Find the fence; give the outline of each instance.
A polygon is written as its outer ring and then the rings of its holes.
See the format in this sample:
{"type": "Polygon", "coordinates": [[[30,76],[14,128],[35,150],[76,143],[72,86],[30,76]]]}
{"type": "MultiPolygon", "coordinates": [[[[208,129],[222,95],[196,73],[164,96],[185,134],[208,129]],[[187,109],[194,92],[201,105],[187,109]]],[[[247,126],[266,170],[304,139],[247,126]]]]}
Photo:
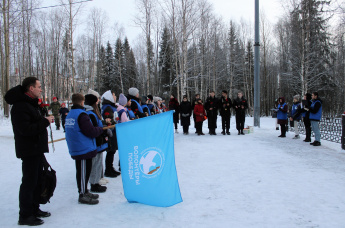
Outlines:
{"type": "MultiPolygon", "coordinates": [[[[322,118],[319,124],[321,136],[321,139],[329,141],[338,143],[342,143],[342,129],[343,131],[342,124],[342,118],[322,118]]],[[[298,125],[299,131],[301,134],[305,134],[305,130],[303,122],[299,122],[298,125]]],[[[312,132],[312,136],[314,136],[313,130],[312,132]]],[[[290,130],[292,130],[291,127],[290,130]]]]}

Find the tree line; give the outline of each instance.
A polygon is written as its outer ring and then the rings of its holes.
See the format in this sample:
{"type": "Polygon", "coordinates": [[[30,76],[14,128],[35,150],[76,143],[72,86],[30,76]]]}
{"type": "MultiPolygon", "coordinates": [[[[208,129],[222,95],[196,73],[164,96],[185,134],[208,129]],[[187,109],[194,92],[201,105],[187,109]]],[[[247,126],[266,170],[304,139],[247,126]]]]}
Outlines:
{"type": "MultiPolygon", "coordinates": [[[[234,98],[238,91],[242,91],[249,103],[249,114],[253,113],[254,87],[254,62],[253,45],[254,29],[252,23],[244,20],[236,21],[225,21],[215,13],[210,0],[136,0],[137,7],[134,20],[141,32],[140,36],[130,44],[124,29],[118,26],[112,26],[105,12],[98,8],[83,10],[87,2],[72,0],[59,0],[60,6],[49,9],[40,9],[39,0],[3,0],[1,4],[0,42],[1,92],[3,96],[8,89],[20,83],[25,77],[36,76],[41,80],[44,100],[49,102],[54,95],[65,101],[75,92],[85,92],[90,88],[102,93],[110,89],[117,93],[127,93],[129,87],[137,87],[142,95],[151,94],[167,98],[173,93],[180,101],[184,94],[191,98],[198,92],[204,100],[212,90],[219,95],[222,90],[228,90],[230,96],[234,98]]],[[[260,16],[260,47],[261,115],[269,115],[276,98],[284,96],[290,104],[294,95],[317,91],[324,100],[324,112],[330,116],[337,116],[345,111],[345,28],[345,3],[328,0],[291,0],[282,2],[285,11],[274,25],[267,19],[263,11],[260,16]]],[[[9,108],[1,98],[1,105],[4,109],[4,114],[8,115],[9,108]]]]}

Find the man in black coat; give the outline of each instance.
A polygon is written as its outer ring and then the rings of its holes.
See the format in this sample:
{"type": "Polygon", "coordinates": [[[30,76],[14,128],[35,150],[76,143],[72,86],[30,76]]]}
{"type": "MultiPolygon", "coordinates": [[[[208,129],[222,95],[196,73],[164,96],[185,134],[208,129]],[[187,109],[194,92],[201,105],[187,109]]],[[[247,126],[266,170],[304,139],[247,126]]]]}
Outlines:
{"type": "Polygon", "coordinates": [[[209,134],[212,135],[216,135],[215,129],[217,128],[217,117],[218,109],[219,103],[218,105],[218,100],[215,96],[215,92],[213,91],[210,92],[210,97],[208,97],[204,106],[207,113],[208,122],[209,134]]]}
{"type": "Polygon", "coordinates": [[[22,85],[19,85],[9,90],[5,95],[5,99],[8,104],[13,105],[11,111],[11,119],[13,128],[15,143],[16,156],[22,160],[22,183],[20,187],[19,198],[19,206],[20,208],[18,225],[40,225],[44,222],[38,217],[49,217],[51,213],[40,211],[39,206],[40,191],[39,186],[41,174],[43,166],[44,153],[49,152],[48,145],[48,133],[46,128],[53,122],[54,116],[44,117],[40,114],[38,103],[38,99],[40,96],[42,91],[40,81],[34,77],[28,77],[23,80],[22,85]]]}
{"type": "Polygon", "coordinates": [[[225,130],[227,135],[230,135],[230,130],[229,132],[230,126],[231,112],[232,102],[230,98],[229,99],[228,94],[226,90],[223,90],[222,92],[222,96],[220,104],[220,114],[222,118],[222,134],[225,135],[225,130]]]}
{"type": "Polygon", "coordinates": [[[235,108],[236,114],[236,127],[238,131],[238,135],[244,135],[243,128],[244,130],[245,116],[245,112],[248,107],[248,105],[247,100],[243,98],[243,96],[242,92],[238,92],[237,97],[234,101],[233,106],[235,108]]]}

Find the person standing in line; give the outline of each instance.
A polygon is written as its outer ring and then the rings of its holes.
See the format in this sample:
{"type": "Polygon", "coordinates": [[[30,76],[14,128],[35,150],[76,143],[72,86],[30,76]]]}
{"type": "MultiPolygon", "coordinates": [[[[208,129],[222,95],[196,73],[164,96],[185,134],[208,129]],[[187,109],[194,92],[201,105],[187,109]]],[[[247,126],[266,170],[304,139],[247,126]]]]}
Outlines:
{"type": "Polygon", "coordinates": [[[312,143],[310,143],[310,145],[317,146],[321,146],[320,137],[321,137],[320,132],[319,123],[321,119],[322,115],[322,101],[319,97],[318,92],[313,92],[312,95],[312,103],[309,109],[307,107],[307,111],[310,111],[310,115],[309,116],[312,130],[314,133],[315,137],[315,141],[312,143]]]}
{"type": "Polygon", "coordinates": [[[143,118],[148,116],[144,113],[144,112],[140,104],[139,94],[139,90],[137,88],[131,87],[133,88],[129,88],[128,91],[129,94],[127,99],[129,100],[130,98],[131,102],[131,106],[130,108],[134,113],[137,119],[138,118],[143,118]]]}
{"type": "Polygon", "coordinates": [[[226,90],[223,90],[222,93],[222,97],[220,103],[220,113],[222,120],[222,130],[221,134],[223,135],[228,134],[226,135],[230,135],[230,130],[229,132],[230,126],[231,112],[232,102],[230,98],[229,99],[228,94],[226,90]]]}
{"type": "Polygon", "coordinates": [[[281,131],[281,135],[277,136],[279,137],[283,137],[282,138],[286,137],[286,127],[288,120],[287,122],[287,117],[288,107],[286,103],[285,104],[285,99],[284,97],[280,97],[278,100],[279,104],[278,105],[278,109],[277,114],[278,124],[280,124],[281,131]]]}
{"type": "Polygon", "coordinates": [[[60,130],[60,118],[59,111],[61,106],[59,102],[57,97],[53,97],[53,101],[50,105],[48,109],[52,111],[52,114],[54,117],[56,128],[56,130],[60,130]]]}
{"type": "Polygon", "coordinates": [[[49,217],[51,213],[40,210],[39,200],[40,198],[41,190],[39,186],[42,181],[41,177],[45,158],[44,153],[49,153],[48,142],[48,133],[46,128],[53,122],[55,116],[49,116],[45,117],[40,114],[38,103],[38,99],[41,95],[42,91],[40,81],[34,77],[27,77],[22,82],[22,84],[12,88],[6,93],[4,98],[7,103],[12,105],[11,112],[11,119],[15,142],[16,157],[22,160],[22,181],[19,192],[19,216],[18,225],[24,225],[35,226],[43,224],[45,222],[40,218],[45,217],[49,217]]]}
{"type": "Polygon", "coordinates": [[[185,96],[184,94],[183,99],[180,105],[180,110],[181,122],[181,126],[183,126],[183,134],[188,135],[189,133],[190,118],[193,110],[192,111],[192,106],[188,99],[186,95],[185,96]]]}
{"type": "MultiPolygon", "coordinates": [[[[117,108],[116,101],[116,97],[114,92],[110,90],[107,90],[102,96],[102,115],[103,119],[110,119],[111,121],[108,125],[113,125],[117,124],[118,118],[117,108]]],[[[115,128],[113,128],[112,131],[113,134],[112,137],[108,137],[108,145],[107,152],[105,160],[105,169],[104,176],[112,178],[114,178],[120,175],[121,173],[116,170],[113,165],[114,161],[114,157],[116,152],[118,149],[117,139],[116,134],[115,128]]]]}
{"type": "Polygon", "coordinates": [[[78,190],[79,195],[78,202],[82,204],[87,204],[92,205],[100,203],[98,202],[99,195],[90,193],[88,189],[88,184],[92,168],[92,159],[97,155],[97,151],[96,138],[102,134],[103,134],[103,127],[94,126],[89,116],[85,110],[84,105],[85,97],[81,94],[77,93],[72,95],[72,103],[73,105],[69,113],[66,118],[66,122],[65,126],[66,132],[66,140],[70,156],[75,161],[76,169],[76,179],[78,190]]]}
{"type": "Polygon", "coordinates": [[[173,117],[175,129],[175,133],[179,133],[178,132],[177,126],[179,122],[179,103],[178,101],[172,93],[170,98],[169,105],[169,110],[174,110],[175,112],[173,113],[173,117]]]}
{"type": "Polygon", "coordinates": [[[61,117],[62,125],[64,131],[65,133],[65,122],[66,116],[67,116],[69,112],[68,108],[66,108],[65,103],[62,103],[61,105],[61,109],[60,107],[59,113],[61,117]]]}
{"type": "Polygon", "coordinates": [[[216,135],[216,133],[215,131],[217,127],[217,121],[218,109],[219,103],[218,105],[218,100],[215,96],[215,92],[213,91],[211,91],[209,95],[210,95],[207,99],[205,105],[205,109],[207,113],[208,122],[209,134],[212,135],[216,135]]]}
{"type": "MultiPolygon", "coordinates": [[[[200,94],[195,94],[195,98],[192,102],[191,105],[192,103],[192,110],[194,110],[195,105],[198,103],[198,99],[200,99],[200,94]]],[[[194,127],[196,130],[196,117],[194,113],[193,111],[193,113],[194,127]]],[[[197,133],[196,131],[195,133],[197,133]]]]}
{"type": "Polygon", "coordinates": [[[127,101],[127,97],[123,94],[121,93],[119,96],[119,100],[118,102],[119,104],[117,109],[119,118],[119,123],[122,123],[130,121],[130,116],[126,107],[131,105],[131,100],[127,101]]]}
{"type": "Polygon", "coordinates": [[[311,125],[309,116],[310,114],[309,107],[310,107],[312,103],[311,98],[312,97],[310,93],[306,93],[304,97],[304,103],[305,101],[304,109],[302,109],[302,115],[305,128],[306,136],[306,138],[302,141],[307,142],[311,142],[311,125]]]}
{"type": "Polygon", "coordinates": [[[293,104],[291,108],[291,112],[290,121],[293,122],[294,127],[295,135],[293,139],[298,139],[300,138],[299,133],[298,124],[301,119],[301,104],[300,97],[299,95],[295,95],[293,98],[293,104]]]}
{"type": "Polygon", "coordinates": [[[39,110],[42,116],[44,117],[48,116],[48,111],[46,107],[49,107],[49,104],[46,104],[42,103],[42,99],[38,99],[39,110]]]}
{"type": "Polygon", "coordinates": [[[248,109],[248,104],[247,100],[243,97],[243,93],[242,92],[238,92],[237,97],[234,101],[234,103],[233,105],[235,109],[236,113],[236,127],[238,131],[238,135],[244,135],[243,128],[244,130],[245,118],[245,114],[247,107],[248,109]]]}
{"type": "Polygon", "coordinates": [[[206,118],[206,113],[204,107],[204,106],[201,99],[199,98],[197,101],[197,103],[194,108],[194,113],[196,117],[196,126],[197,134],[200,135],[204,135],[203,131],[202,133],[202,128],[203,122],[207,117],[206,118]]]}

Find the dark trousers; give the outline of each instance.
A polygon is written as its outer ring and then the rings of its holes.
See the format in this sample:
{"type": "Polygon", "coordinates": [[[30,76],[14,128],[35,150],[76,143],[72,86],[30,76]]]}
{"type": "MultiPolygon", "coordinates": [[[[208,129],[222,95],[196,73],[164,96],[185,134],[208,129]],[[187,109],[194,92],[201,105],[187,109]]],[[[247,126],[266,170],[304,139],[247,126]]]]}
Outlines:
{"type": "Polygon", "coordinates": [[[236,129],[239,131],[243,131],[245,122],[245,115],[243,114],[236,114],[236,129]]]}
{"type": "Polygon", "coordinates": [[[87,192],[87,187],[91,171],[92,167],[92,159],[84,159],[82,160],[75,160],[76,168],[76,177],[78,189],[79,194],[83,194],[87,192]]]}
{"type": "Polygon", "coordinates": [[[281,131],[281,135],[284,136],[286,136],[286,125],[284,124],[280,124],[281,131]]]}
{"type": "Polygon", "coordinates": [[[62,126],[65,131],[65,119],[62,119],[62,126]]]}
{"type": "Polygon", "coordinates": [[[116,152],[116,151],[118,148],[117,142],[116,131],[113,131],[113,136],[108,138],[108,145],[107,152],[105,160],[105,170],[109,169],[110,171],[113,167],[114,156],[116,152]]]}
{"type": "Polygon", "coordinates": [[[189,125],[184,125],[183,128],[183,133],[188,133],[189,129],[189,125]]]}
{"type": "Polygon", "coordinates": [[[178,122],[177,124],[177,122],[175,123],[174,124],[175,129],[177,129],[178,122]]]}
{"type": "Polygon", "coordinates": [[[306,134],[306,138],[307,140],[311,140],[311,124],[309,119],[304,119],[305,130],[306,134]]]}
{"type": "Polygon", "coordinates": [[[196,125],[196,130],[198,133],[202,133],[202,128],[203,122],[197,122],[195,123],[196,125]]]}
{"type": "Polygon", "coordinates": [[[222,116],[222,128],[225,133],[225,129],[227,133],[228,131],[229,133],[230,125],[230,116],[222,116]]]}
{"type": "Polygon", "coordinates": [[[113,164],[115,152],[111,151],[110,151],[106,153],[105,164],[105,170],[112,170],[113,168],[113,164]]]}
{"type": "Polygon", "coordinates": [[[55,124],[57,128],[60,128],[60,116],[58,115],[56,116],[54,116],[54,118],[55,124]]]}
{"type": "Polygon", "coordinates": [[[27,217],[33,215],[39,208],[40,189],[38,184],[41,182],[41,176],[43,168],[43,155],[36,156],[23,158],[22,159],[22,182],[20,187],[19,196],[19,207],[20,209],[19,214],[23,217],[27,217]]]}

